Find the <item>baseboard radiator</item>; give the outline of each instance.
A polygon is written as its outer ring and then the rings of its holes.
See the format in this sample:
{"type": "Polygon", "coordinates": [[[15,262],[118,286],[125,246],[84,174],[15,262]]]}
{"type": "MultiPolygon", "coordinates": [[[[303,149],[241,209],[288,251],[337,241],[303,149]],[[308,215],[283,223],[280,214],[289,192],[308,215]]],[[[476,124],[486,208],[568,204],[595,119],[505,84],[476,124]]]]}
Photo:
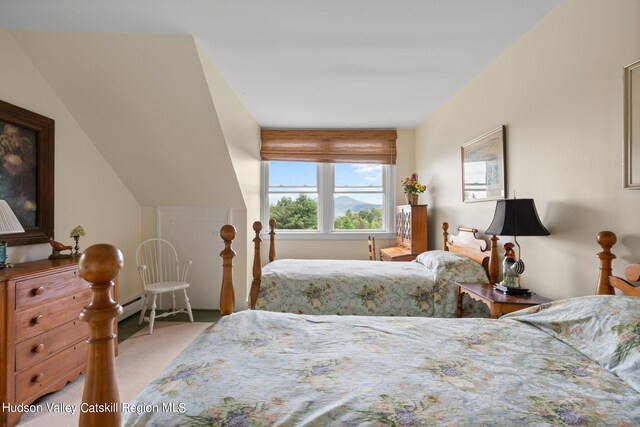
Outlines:
{"type": "Polygon", "coordinates": [[[140,296],[134,297],[126,302],[122,303],[123,310],[122,314],[118,317],[118,321],[121,321],[137,313],[142,309],[143,303],[143,299],[141,295],[140,296]]]}

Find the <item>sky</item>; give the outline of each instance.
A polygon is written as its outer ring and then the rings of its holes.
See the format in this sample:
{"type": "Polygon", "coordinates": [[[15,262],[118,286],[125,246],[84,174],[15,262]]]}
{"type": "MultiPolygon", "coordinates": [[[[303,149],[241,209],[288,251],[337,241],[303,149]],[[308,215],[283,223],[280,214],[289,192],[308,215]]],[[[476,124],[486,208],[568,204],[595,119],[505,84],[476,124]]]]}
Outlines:
{"type": "MultiPolygon", "coordinates": [[[[317,164],[306,162],[289,162],[271,161],[269,165],[270,182],[270,186],[274,186],[285,185],[289,186],[288,190],[294,193],[301,191],[304,185],[308,191],[316,191],[317,175],[317,164]]],[[[336,186],[348,186],[359,185],[374,186],[371,188],[364,188],[360,190],[364,192],[371,191],[381,191],[382,181],[382,166],[371,164],[351,164],[340,163],[335,164],[336,178],[336,186]]],[[[352,194],[351,197],[366,202],[380,204],[381,198],[380,194],[371,194],[369,195],[360,193],[358,194],[352,194]]]]}

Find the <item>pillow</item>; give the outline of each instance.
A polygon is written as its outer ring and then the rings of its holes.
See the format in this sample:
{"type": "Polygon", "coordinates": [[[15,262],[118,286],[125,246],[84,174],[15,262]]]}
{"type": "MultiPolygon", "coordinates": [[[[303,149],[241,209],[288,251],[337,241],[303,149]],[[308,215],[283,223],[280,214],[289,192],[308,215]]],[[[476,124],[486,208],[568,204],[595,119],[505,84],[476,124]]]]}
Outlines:
{"type": "Polygon", "coordinates": [[[456,281],[470,283],[489,283],[483,266],[468,258],[448,251],[438,250],[433,250],[419,254],[414,261],[423,265],[434,272],[436,279],[441,278],[452,279],[456,281]]]}
{"type": "Polygon", "coordinates": [[[619,377],[640,393],[640,297],[609,295],[593,295],[562,300],[529,308],[505,315],[501,319],[510,319],[528,323],[544,331],[574,348],[619,377]]]}

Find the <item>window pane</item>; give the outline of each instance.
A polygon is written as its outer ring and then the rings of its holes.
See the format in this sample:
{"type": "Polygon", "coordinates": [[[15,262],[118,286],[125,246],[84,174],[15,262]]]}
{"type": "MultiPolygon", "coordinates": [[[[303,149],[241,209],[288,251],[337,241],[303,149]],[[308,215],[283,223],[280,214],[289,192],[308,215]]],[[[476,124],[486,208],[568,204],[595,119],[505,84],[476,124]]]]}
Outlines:
{"type": "Polygon", "coordinates": [[[378,230],[383,229],[383,194],[351,193],[348,195],[334,195],[334,228],[337,230],[378,230]]]}
{"type": "Polygon", "coordinates": [[[301,162],[270,161],[269,166],[269,187],[280,186],[289,186],[298,187],[305,186],[317,188],[317,163],[301,162]]]}
{"type": "Polygon", "coordinates": [[[269,194],[269,218],[275,219],[277,223],[276,228],[282,230],[318,230],[318,193],[304,194],[287,193],[289,194],[269,194]]]}
{"type": "Polygon", "coordinates": [[[336,187],[355,186],[361,187],[364,186],[376,187],[379,192],[382,185],[382,165],[374,164],[357,164],[339,163],[335,165],[335,183],[336,187]]]}

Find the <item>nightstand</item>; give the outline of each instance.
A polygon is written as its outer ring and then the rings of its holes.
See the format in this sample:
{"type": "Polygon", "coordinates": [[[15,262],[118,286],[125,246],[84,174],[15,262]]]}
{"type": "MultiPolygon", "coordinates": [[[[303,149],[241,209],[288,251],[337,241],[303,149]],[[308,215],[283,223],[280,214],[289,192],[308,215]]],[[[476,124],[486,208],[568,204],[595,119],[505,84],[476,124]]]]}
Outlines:
{"type": "Polygon", "coordinates": [[[497,319],[500,315],[510,313],[525,308],[545,303],[552,302],[552,300],[533,293],[527,296],[517,295],[508,295],[494,289],[493,285],[477,283],[460,283],[456,282],[457,288],[457,317],[462,317],[462,305],[463,295],[467,294],[470,298],[485,303],[489,308],[492,319],[497,319]]]}

